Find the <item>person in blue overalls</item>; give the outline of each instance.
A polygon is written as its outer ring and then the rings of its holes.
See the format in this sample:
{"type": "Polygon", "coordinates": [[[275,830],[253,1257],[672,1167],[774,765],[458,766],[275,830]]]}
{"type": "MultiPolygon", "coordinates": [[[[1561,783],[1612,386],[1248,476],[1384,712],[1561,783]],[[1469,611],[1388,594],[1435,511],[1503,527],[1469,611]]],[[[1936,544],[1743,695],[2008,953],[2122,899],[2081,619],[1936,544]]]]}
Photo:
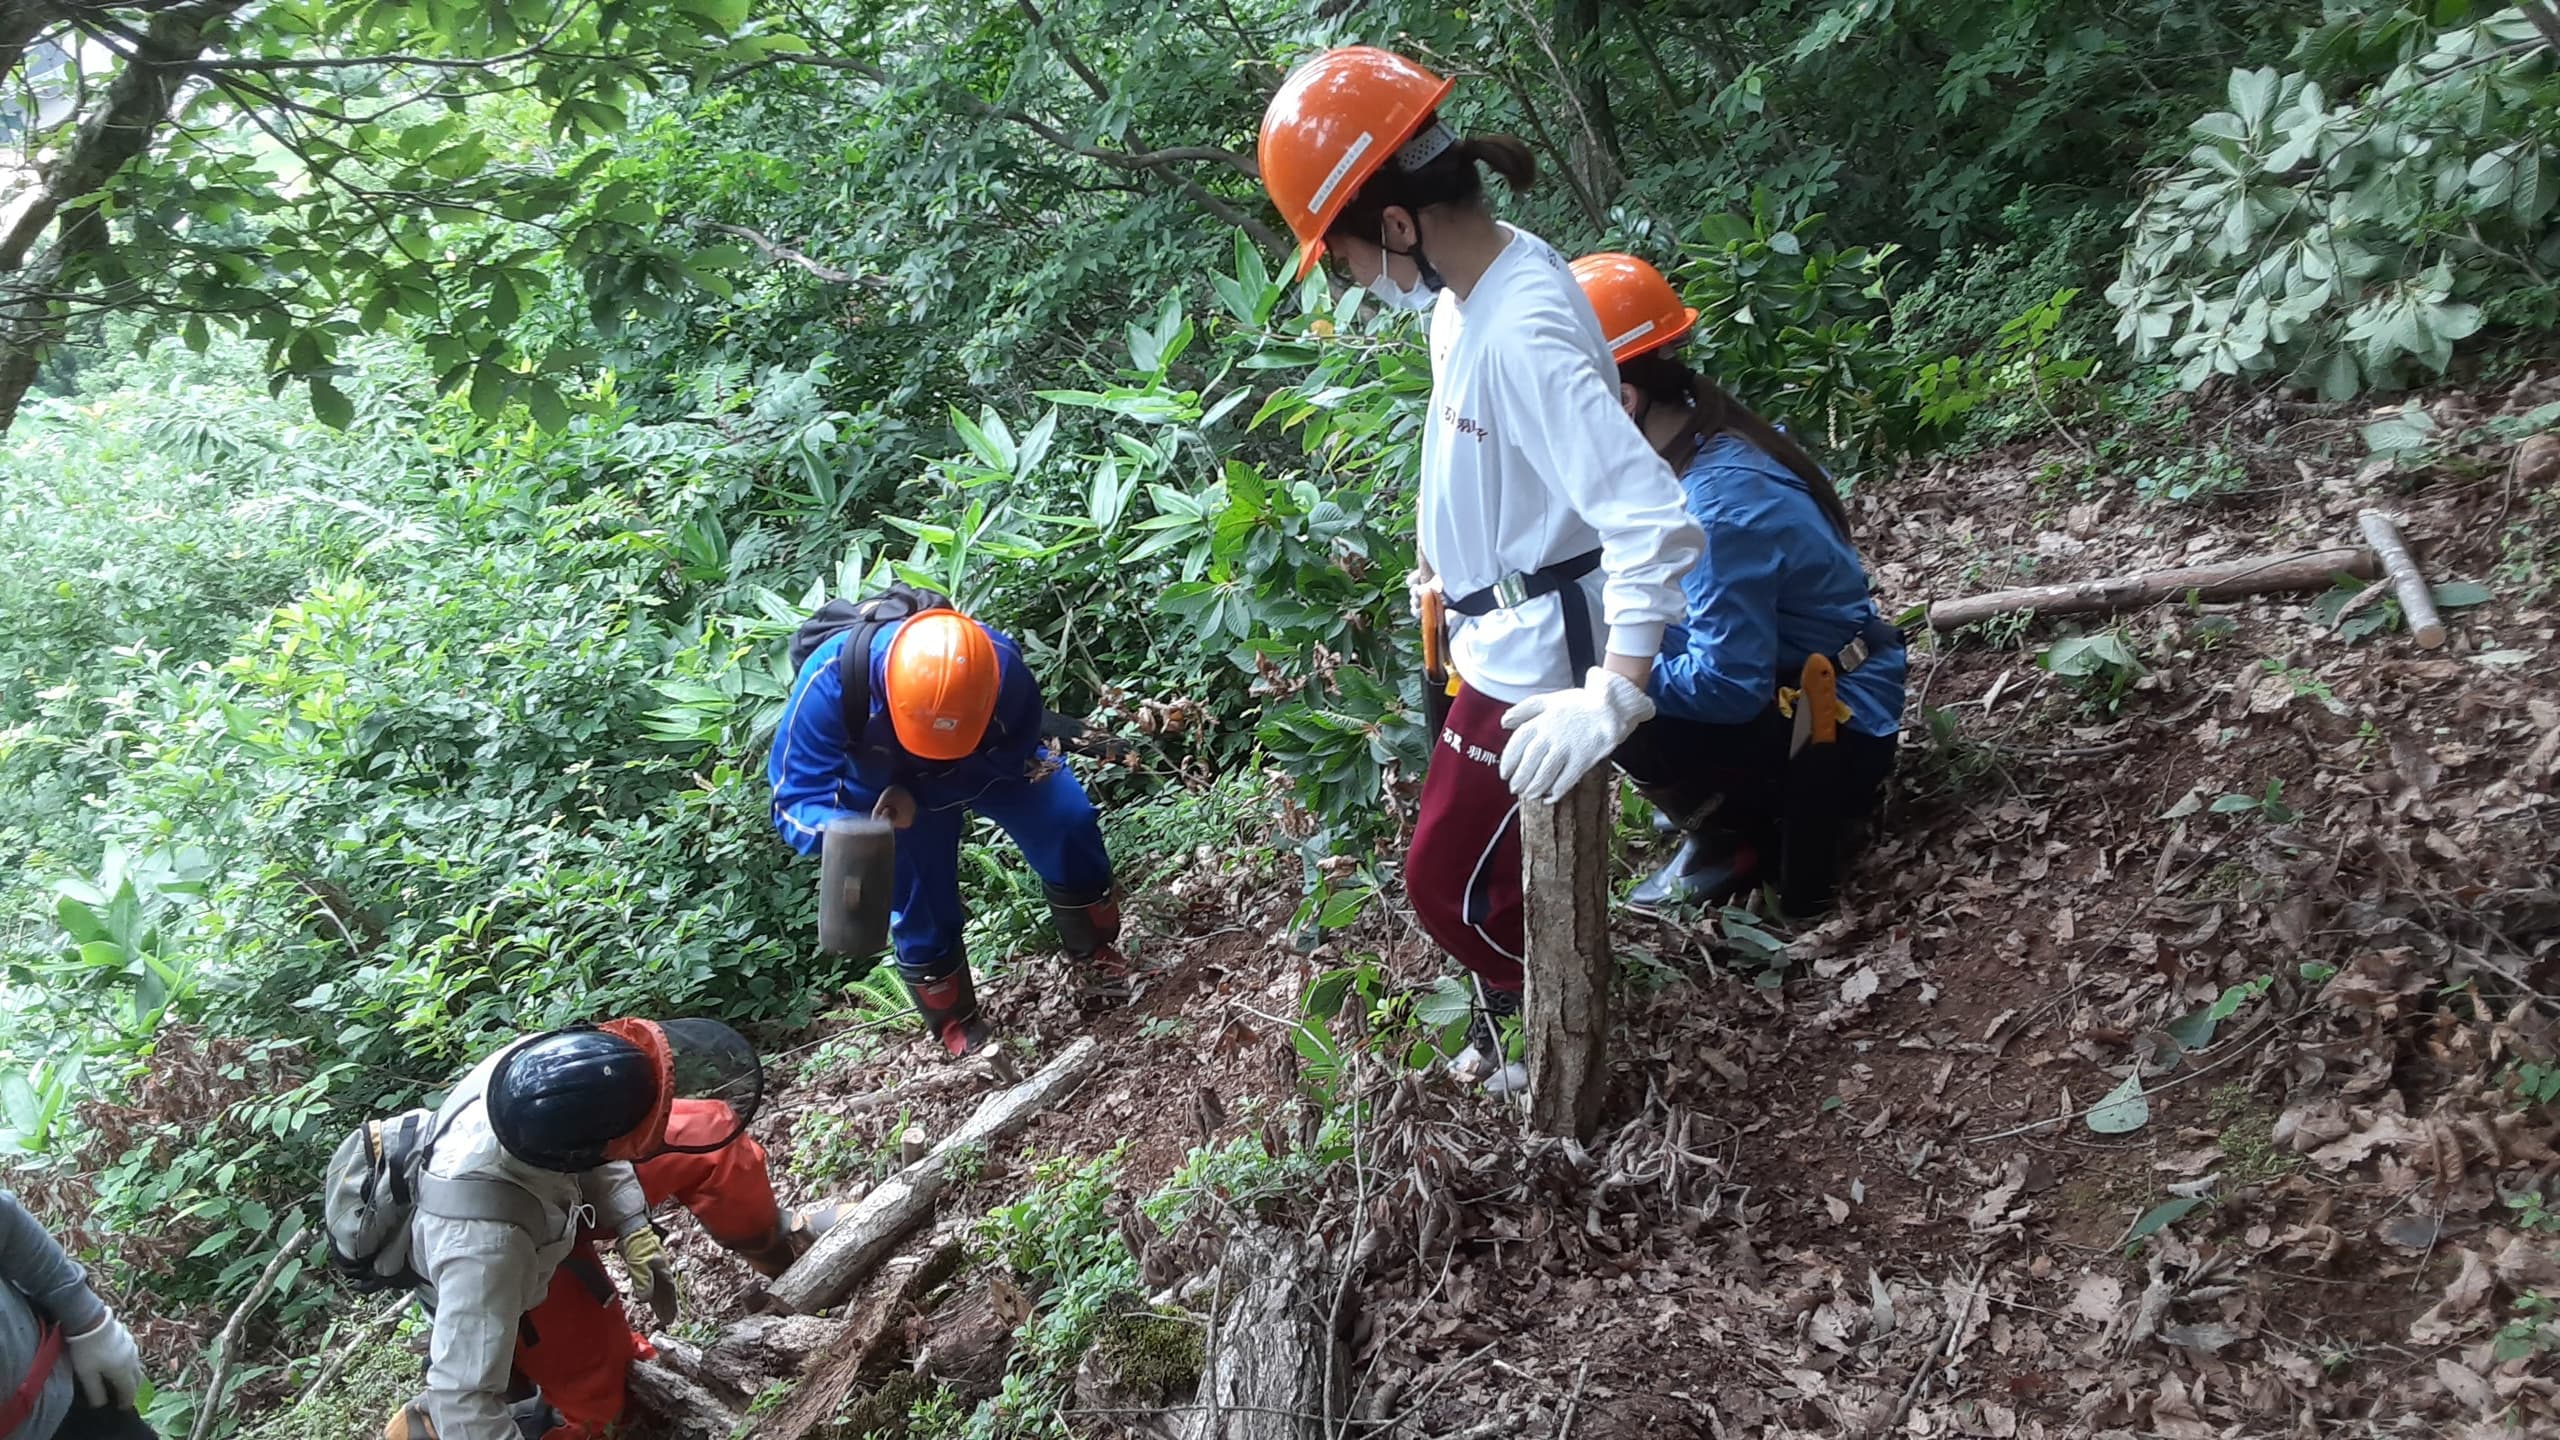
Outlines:
{"type": "Polygon", "coordinates": [[[873,815],[898,826],[891,920],[896,963],[928,1032],[956,1057],[988,1043],[962,941],[965,915],[958,884],[958,851],[965,819],[972,811],[993,820],[1011,836],[1042,881],[1065,950],[1076,961],[1106,975],[1126,968],[1116,948],[1120,930],[1119,895],[1094,806],[1042,737],[1042,695],[1013,640],[960,613],[909,593],[913,614],[855,621],[811,650],[800,665],[769,758],[774,823],[782,838],[804,854],[817,854],[829,819],[873,815]],[[841,664],[847,644],[866,647],[868,664],[857,670],[841,664]]]}
{"type": "Polygon", "coordinates": [[[1725,899],[1745,892],[1774,872],[1786,818],[1814,807],[1824,822],[1801,830],[1833,838],[1874,809],[1894,762],[1907,670],[1902,637],[1879,613],[1831,478],[1796,442],[1689,367],[1677,350],[1697,318],[1656,269],[1634,256],[1601,253],[1573,263],[1618,364],[1623,407],[1679,476],[1690,512],[1706,534],[1705,556],[1685,579],[1686,622],[1669,628],[1648,689],[1658,711],[1612,757],[1685,838],[1678,855],[1629,897],[1639,907],[1725,899]],[[1822,770],[1791,763],[1795,727],[1778,702],[1814,653],[1832,658],[1846,718],[1822,770]]]}

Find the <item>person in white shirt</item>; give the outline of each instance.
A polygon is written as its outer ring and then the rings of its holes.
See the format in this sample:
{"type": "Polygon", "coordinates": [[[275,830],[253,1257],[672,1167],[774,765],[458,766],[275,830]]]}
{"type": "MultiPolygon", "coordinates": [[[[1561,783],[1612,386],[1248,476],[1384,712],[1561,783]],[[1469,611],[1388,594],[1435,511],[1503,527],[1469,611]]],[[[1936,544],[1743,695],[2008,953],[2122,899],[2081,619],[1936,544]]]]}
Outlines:
{"type": "Polygon", "coordinates": [[[1430,310],[1434,383],[1423,441],[1414,598],[1438,591],[1452,617],[1451,656],[1462,682],[1432,752],[1404,877],[1424,929],[1475,976],[1479,1005],[1460,1068],[1500,1092],[1526,1085],[1525,1068],[1508,1059],[1498,1019],[1518,1012],[1523,948],[1518,803],[1560,799],[1655,713],[1646,691],[1666,627],[1686,614],[1681,585],[1704,546],[1672,471],[1622,410],[1615,363],[1594,312],[1562,258],[1540,238],[1494,219],[1484,201],[1483,167],[1519,191],[1534,182],[1534,160],[1516,139],[1454,135],[1436,113],[1452,85],[1402,56],[1363,46],[1328,51],[1290,76],[1265,112],[1258,151],[1263,182],[1300,242],[1299,275],[1330,253],[1339,274],[1400,309],[1430,310]]]}

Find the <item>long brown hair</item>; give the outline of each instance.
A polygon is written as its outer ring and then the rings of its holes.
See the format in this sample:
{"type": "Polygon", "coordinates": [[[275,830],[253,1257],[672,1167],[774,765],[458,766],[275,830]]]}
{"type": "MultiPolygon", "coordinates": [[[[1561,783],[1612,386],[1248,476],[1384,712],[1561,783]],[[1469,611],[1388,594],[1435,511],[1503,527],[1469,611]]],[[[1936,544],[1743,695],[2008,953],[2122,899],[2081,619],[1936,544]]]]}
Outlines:
{"type": "Polygon", "coordinates": [[[1848,514],[1829,475],[1796,441],[1673,354],[1657,351],[1630,358],[1619,366],[1620,378],[1656,403],[1688,406],[1689,420],[1679,438],[1701,445],[1721,434],[1733,433],[1778,461],[1800,480],[1842,542],[1855,546],[1848,514]]]}

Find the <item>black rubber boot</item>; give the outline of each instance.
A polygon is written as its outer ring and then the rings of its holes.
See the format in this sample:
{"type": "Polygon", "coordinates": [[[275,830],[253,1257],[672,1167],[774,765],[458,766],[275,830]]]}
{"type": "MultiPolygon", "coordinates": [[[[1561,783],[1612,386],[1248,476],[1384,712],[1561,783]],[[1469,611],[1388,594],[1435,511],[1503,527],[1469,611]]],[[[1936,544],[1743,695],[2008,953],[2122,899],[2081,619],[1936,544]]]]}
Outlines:
{"type": "Polygon", "coordinates": [[[1725,902],[1749,892],[1758,881],[1762,862],[1755,845],[1730,831],[1711,829],[1688,834],[1679,850],[1669,862],[1639,885],[1629,896],[1629,905],[1643,910],[1725,902]]]}
{"type": "Polygon", "coordinates": [[[905,985],[929,1036],[938,1041],[954,1058],[966,1056],[990,1043],[991,1031],[981,1017],[970,970],[964,962],[947,976],[928,981],[904,980],[905,985]]]}
{"type": "Polygon", "coordinates": [[[1119,887],[1115,884],[1097,898],[1043,885],[1052,911],[1053,922],[1067,956],[1079,964],[1107,975],[1125,974],[1129,966],[1116,947],[1122,928],[1119,887]]]}

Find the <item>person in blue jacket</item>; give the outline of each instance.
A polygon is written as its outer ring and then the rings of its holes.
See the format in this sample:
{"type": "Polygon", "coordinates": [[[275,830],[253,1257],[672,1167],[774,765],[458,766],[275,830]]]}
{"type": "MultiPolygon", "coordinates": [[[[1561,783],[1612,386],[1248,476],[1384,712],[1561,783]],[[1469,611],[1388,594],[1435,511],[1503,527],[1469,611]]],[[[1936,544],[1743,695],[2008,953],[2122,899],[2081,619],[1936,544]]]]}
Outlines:
{"type": "Polygon", "coordinates": [[[1793,440],[1690,368],[1676,352],[1697,318],[1653,267],[1630,255],[1587,256],[1573,265],[1619,364],[1622,403],[1648,439],[1679,474],[1689,510],[1706,533],[1705,555],[1684,581],[1687,621],[1668,630],[1649,688],[1658,713],[1613,756],[1646,797],[1686,835],[1677,856],[1629,897],[1640,906],[1730,898],[1772,874],[1788,807],[1813,801],[1844,827],[1873,811],[1894,762],[1908,668],[1901,636],[1876,610],[1845,512],[1829,477],[1793,440]],[[1809,655],[1832,656],[1846,718],[1838,732],[1839,762],[1814,781],[1789,761],[1795,725],[1779,704],[1780,689],[1796,685],[1809,655]],[[1789,795],[1811,783],[1822,793],[1789,795]]]}
{"type": "Polygon", "coordinates": [[[1108,974],[1126,967],[1115,946],[1120,932],[1119,895],[1093,804],[1042,737],[1042,695],[1013,640],[950,608],[919,608],[921,613],[849,624],[805,655],[790,693],[769,758],[774,823],[783,839],[804,854],[817,854],[829,819],[876,815],[898,827],[891,918],[896,963],[929,1034],[957,1057],[988,1043],[962,941],[965,916],[958,884],[958,847],[968,814],[986,815],[1011,836],[1044,886],[1064,948],[1075,961],[1108,974]],[[846,645],[867,646],[867,664],[848,675],[846,645]]]}

